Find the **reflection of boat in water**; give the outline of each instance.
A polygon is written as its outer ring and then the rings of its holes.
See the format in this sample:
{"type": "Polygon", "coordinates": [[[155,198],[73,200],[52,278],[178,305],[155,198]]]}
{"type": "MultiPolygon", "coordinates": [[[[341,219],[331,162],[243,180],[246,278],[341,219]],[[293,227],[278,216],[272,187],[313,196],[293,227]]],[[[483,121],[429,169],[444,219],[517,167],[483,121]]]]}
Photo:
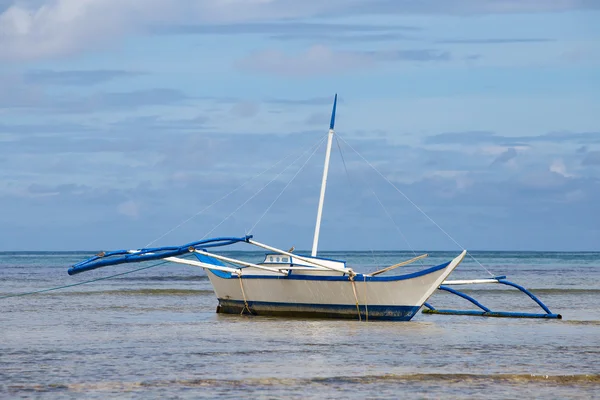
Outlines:
{"type": "MultiPolygon", "coordinates": [[[[393,320],[409,321],[424,304],[432,310],[437,311],[425,302],[444,283],[453,284],[445,280],[467,255],[465,250],[448,262],[408,274],[394,275],[383,275],[388,271],[411,263],[427,255],[419,256],[371,273],[360,273],[347,266],[345,261],[328,259],[317,256],[320,227],[327,180],[334,128],[337,99],[337,94],[334,100],[327,145],[311,256],[294,254],[292,249],[286,251],[255,241],[252,236],[207,239],[175,247],[164,247],[104,252],[73,266],[69,271],[70,275],[105,266],[162,259],[206,269],[219,303],[217,313],[245,313],[259,315],[393,320]],[[224,256],[207,250],[232,245],[238,243],[244,243],[269,251],[261,263],[253,263],[224,256]],[[179,257],[191,253],[195,255],[196,260],[179,257]]],[[[469,281],[471,283],[490,283],[490,279],[469,281]]]]}

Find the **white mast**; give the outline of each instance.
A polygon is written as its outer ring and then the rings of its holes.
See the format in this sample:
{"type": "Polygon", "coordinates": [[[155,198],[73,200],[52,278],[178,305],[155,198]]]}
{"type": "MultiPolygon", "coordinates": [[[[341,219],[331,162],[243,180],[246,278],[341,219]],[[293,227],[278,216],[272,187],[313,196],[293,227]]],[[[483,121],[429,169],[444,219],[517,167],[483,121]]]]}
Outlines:
{"type": "Polygon", "coordinates": [[[314,237],[311,256],[315,257],[317,253],[318,242],[319,238],[321,220],[325,193],[328,173],[331,149],[334,132],[335,117],[337,98],[337,94],[335,94],[331,118],[327,144],[324,168],[317,215],[314,237]]]}

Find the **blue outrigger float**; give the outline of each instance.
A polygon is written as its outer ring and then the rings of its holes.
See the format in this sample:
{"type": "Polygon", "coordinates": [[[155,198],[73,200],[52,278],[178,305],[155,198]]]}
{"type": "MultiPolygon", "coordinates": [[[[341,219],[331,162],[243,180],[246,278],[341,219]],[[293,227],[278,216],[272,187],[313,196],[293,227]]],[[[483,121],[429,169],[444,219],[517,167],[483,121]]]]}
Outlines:
{"type": "MultiPolygon", "coordinates": [[[[389,271],[427,257],[427,253],[369,273],[360,273],[347,266],[345,261],[329,259],[317,256],[318,243],[334,128],[337,98],[336,94],[331,116],[312,251],[310,256],[293,253],[293,248],[286,251],[258,242],[250,235],[239,237],[221,237],[201,240],[179,246],[152,247],[135,250],[120,250],[100,253],[71,267],[67,273],[71,275],[113,265],[161,260],[188,265],[205,269],[216,294],[218,302],[217,312],[259,315],[357,319],[362,320],[388,320],[407,321],[412,319],[423,306],[425,314],[561,319],[561,315],[552,313],[536,296],[520,285],[507,281],[505,275],[487,279],[463,280],[446,280],[452,272],[461,263],[467,253],[465,249],[453,259],[437,266],[427,267],[415,272],[397,275],[382,275],[389,271]],[[513,287],[530,296],[546,313],[530,313],[499,311],[492,311],[467,294],[457,291],[449,286],[472,284],[501,284],[513,287]],[[426,302],[437,289],[461,296],[482,310],[451,310],[435,308],[426,302]],[[262,262],[254,263],[216,253],[211,250],[235,244],[248,244],[268,251],[262,262]],[[196,259],[184,258],[188,254],[196,259]]],[[[398,188],[367,162],[377,172],[408,199],[398,188]]],[[[311,154],[325,139],[323,138],[311,154]]]]}

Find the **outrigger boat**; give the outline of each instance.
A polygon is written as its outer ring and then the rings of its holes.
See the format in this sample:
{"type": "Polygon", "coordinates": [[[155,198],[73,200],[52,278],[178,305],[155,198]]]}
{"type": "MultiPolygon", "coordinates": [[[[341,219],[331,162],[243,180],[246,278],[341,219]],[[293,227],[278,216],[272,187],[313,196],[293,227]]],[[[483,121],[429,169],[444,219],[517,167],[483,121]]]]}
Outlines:
{"type": "Polygon", "coordinates": [[[553,314],[531,293],[522,287],[507,281],[502,276],[491,279],[463,281],[446,281],[447,277],[457,268],[467,253],[465,249],[453,259],[440,265],[401,275],[383,275],[388,271],[410,264],[428,255],[422,255],[370,273],[358,273],[344,261],[319,257],[317,252],[335,122],[337,93],[334,100],[327,140],[326,152],[311,255],[294,254],[292,249],[286,251],[257,241],[250,235],[239,237],[221,237],[206,239],[179,246],[144,248],[136,250],[120,250],[100,253],[71,267],[68,271],[69,275],[117,264],[162,260],[204,268],[215,291],[218,302],[217,313],[350,319],[367,320],[387,320],[410,321],[424,305],[429,313],[490,316],[548,318],[560,318],[559,314],[553,314]],[[547,313],[540,314],[493,312],[465,294],[449,288],[451,284],[500,283],[513,286],[531,296],[547,313]],[[467,310],[437,310],[426,302],[437,289],[453,292],[482,308],[482,312],[467,310]],[[257,264],[214,253],[213,249],[237,244],[244,243],[267,251],[264,260],[257,264]],[[186,255],[194,255],[195,259],[182,258],[186,255]]]}

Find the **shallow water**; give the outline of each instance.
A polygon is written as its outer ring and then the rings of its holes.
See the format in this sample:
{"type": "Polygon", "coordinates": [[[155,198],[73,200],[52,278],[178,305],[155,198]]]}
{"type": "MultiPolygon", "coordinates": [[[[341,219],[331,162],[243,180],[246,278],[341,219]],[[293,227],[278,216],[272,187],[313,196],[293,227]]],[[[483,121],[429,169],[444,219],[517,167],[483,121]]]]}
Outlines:
{"type": "MultiPolygon", "coordinates": [[[[429,315],[419,313],[411,322],[369,322],[258,317],[215,314],[217,301],[203,271],[180,265],[165,265],[102,281],[35,295],[0,299],[0,397],[7,398],[212,398],[220,395],[226,398],[522,398],[600,398],[600,253],[523,253],[493,252],[473,254],[490,270],[533,290],[553,312],[563,314],[563,320],[538,320],[429,315]]],[[[130,270],[140,266],[112,267],[68,277],[66,267],[87,257],[89,253],[0,253],[0,296],[70,284],[130,270]]],[[[493,310],[542,312],[536,304],[517,290],[499,285],[476,286],[468,292],[493,310]]],[[[358,271],[369,271],[413,256],[399,252],[356,252],[344,254],[323,252],[323,257],[344,258],[358,271]]],[[[471,309],[469,302],[440,291],[428,301],[436,307],[471,309]]],[[[465,260],[451,278],[488,277],[488,273],[471,260],[465,260]]],[[[453,257],[458,253],[432,253],[424,265],[434,265],[453,257]]],[[[402,268],[397,273],[423,268],[419,265],[402,268]]],[[[247,254],[249,260],[258,260],[261,254],[247,254]]]]}

